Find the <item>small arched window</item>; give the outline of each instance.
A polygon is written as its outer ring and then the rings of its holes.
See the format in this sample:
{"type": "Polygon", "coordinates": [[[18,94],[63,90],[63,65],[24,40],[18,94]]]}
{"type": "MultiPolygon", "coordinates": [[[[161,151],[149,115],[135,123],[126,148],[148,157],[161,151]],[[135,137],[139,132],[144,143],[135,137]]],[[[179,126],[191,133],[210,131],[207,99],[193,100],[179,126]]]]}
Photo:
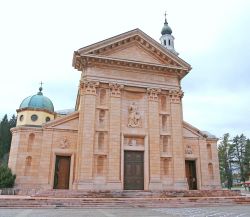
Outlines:
{"type": "Polygon", "coordinates": [[[19,121],[23,121],[24,117],[24,115],[20,115],[19,120],[19,121]]]}

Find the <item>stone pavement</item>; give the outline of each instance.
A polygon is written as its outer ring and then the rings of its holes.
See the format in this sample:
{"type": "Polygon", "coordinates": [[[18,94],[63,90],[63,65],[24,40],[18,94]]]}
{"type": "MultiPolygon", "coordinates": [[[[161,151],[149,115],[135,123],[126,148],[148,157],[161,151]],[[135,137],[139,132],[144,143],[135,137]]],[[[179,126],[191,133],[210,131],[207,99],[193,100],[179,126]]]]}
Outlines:
{"type": "Polygon", "coordinates": [[[0,209],[0,217],[66,217],[70,216],[75,217],[136,217],[161,217],[163,216],[168,217],[172,216],[173,217],[181,216],[188,217],[236,217],[250,217],[250,206],[241,205],[239,206],[229,206],[209,207],[187,208],[138,208],[116,209],[86,209],[79,208],[73,209],[66,209],[62,208],[56,209],[0,209]]]}

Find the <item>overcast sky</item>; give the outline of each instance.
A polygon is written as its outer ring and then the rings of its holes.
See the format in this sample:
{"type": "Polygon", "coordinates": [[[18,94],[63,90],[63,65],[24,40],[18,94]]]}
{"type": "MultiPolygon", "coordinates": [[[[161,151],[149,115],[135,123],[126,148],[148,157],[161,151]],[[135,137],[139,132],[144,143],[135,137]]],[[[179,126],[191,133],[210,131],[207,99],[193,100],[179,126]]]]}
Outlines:
{"type": "Polygon", "coordinates": [[[152,0],[142,1],[128,0],[124,1],[114,0],[91,0],[87,1],[81,0],[59,1],[45,0],[38,1],[30,0],[9,0],[0,2],[0,71],[1,75],[0,90],[0,118],[6,113],[10,115],[14,113],[24,98],[37,92],[41,79],[44,83],[44,95],[48,96],[53,102],[56,110],[74,107],[80,75],[72,66],[73,51],[85,46],[133,29],[139,28],[158,42],[164,19],[164,12],[167,11],[167,18],[175,39],[175,47],[181,58],[188,62],[193,68],[189,74],[182,80],[182,88],[185,93],[183,100],[184,119],[191,124],[202,130],[207,130],[219,137],[228,132],[233,136],[242,133],[250,137],[250,76],[250,1],[245,0],[203,0],[152,0]]]}

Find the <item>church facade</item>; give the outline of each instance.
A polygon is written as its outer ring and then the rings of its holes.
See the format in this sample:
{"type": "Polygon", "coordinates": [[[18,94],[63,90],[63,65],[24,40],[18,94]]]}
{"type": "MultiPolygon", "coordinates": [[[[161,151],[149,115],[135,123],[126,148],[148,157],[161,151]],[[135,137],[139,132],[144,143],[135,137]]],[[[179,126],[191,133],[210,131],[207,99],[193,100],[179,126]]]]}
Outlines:
{"type": "Polygon", "coordinates": [[[24,99],[17,111],[18,116],[17,127],[12,129],[12,141],[9,162],[9,166],[16,175],[16,186],[22,188],[62,189],[107,190],[175,190],[220,189],[219,166],[217,152],[217,139],[207,132],[202,131],[183,121],[181,80],[190,72],[191,66],[180,58],[174,48],[174,38],[166,20],[159,43],[140,30],[136,29],[113,37],[82,48],[74,52],[73,59],[73,67],[81,73],[80,82],[74,111],[67,114],[61,114],[54,112],[53,104],[50,99],[44,96],[41,87],[37,94],[24,99]]]}

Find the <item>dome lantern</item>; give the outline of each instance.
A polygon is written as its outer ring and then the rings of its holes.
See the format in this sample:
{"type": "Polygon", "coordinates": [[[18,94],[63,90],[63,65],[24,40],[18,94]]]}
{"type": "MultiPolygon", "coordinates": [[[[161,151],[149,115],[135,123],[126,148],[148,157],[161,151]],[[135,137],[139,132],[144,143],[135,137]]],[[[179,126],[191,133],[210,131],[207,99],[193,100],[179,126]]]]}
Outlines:
{"type": "Polygon", "coordinates": [[[166,16],[167,15],[165,11],[165,20],[164,25],[161,31],[161,35],[162,35],[160,39],[161,44],[168,50],[174,54],[177,55],[179,54],[175,51],[174,46],[174,37],[172,35],[172,30],[168,24],[166,16]]]}

